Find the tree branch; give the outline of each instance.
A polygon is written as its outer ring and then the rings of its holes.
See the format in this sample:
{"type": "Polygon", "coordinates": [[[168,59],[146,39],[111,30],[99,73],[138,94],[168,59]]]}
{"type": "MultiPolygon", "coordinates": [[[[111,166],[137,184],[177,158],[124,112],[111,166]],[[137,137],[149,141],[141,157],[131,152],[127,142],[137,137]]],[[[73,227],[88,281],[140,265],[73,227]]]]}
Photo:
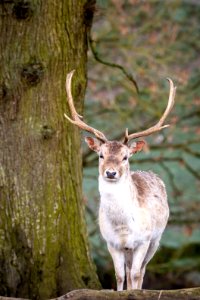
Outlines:
{"type": "MultiPolygon", "coordinates": [[[[154,163],[163,162],[177,162],[183,164],[184,166],[187,170],[189,172],[195,177],[198,179],[200,179],[200,174],[195,170],[181,157],[174,157],[156,156],[158,157],[145,158],[137,160],[135,158],[135,162],[140,163],[145,163],[149,162],[151,163],[156,162],[154,163]]],[[[86,160],[83,160],[83,166],[89,166],[93,165],[93,166],[97,165],[97,159],[95,155],[90,161],[86,160]]]]}
{"type": "Polygon", "coordinates": [[[93,55],[96,60],[102,64],[106,65],[110,67],[116,68],[122,71],[122,72],[126,77],[134,85],[137,92],[139,95],[139,89],[138,85],[136,81],[131,74],[126,71],[125,68],[120,65],[115,63],[111,63],[100,58],[98,53],[95,47],[94,46],[94,42],[91,37],[90,35],[88,39],[89,40],[89,44],[93,55]]]}
{"type": "Polygon", "coordinates": [[[175,182],[173,173],[171,172],[170,168],[169,168],[162,162],[160,162],[160,166],[164,169],[168,177],[168,179],[171,185],[175,196],[180,196],[182,193],[176,185],[175,182]]]}
{"type": "MultiPolygon", "coordinates": [[[[67,300],[65,299],[74,300],[130,300],[181,300],[200,300],[200,287],[196,288],[191,288],[175,290],[137,290],[123,291],[119,292],[111,290],[93,290],[85,289],[75,290],[68,293],[62,296],[50,300],[67,300]]],[[[29,299],[1,297],[0,295],[0,300],[27,300],[29,299]]]]}
{"type": "Polygon", "coordinates": [[[68,299],[73,300],[112,300],[110,299],[117,300],[172,300],[173,299],[182,300],[190,299],[195,300],[200,299],[200,288],[189,288],[191,289],[169,290],[134,290],[118,292],[111,290],[99,290],[101,291],[93,290],[89,290],[85,289],[72,291],[65,295],[53,300],[64,300],[68,299]]]}

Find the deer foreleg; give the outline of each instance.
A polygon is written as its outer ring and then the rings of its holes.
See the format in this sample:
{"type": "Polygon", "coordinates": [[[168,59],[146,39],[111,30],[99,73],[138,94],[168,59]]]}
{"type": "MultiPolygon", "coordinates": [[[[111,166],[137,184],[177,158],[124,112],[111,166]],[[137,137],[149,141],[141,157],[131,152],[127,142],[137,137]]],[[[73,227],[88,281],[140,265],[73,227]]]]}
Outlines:
{"type": "Polygon", "coordinates": [[[160,236],[159,238],[153,241],[151,241],[145,257],[143,262],[142,265],[140,274],[140,278],[138,284],[138,289],[141,289],[142,288],[143,278],[145,273],[146,267],[146,266],[148,263],[153,257],[159,246],[160,236]]]}
{"type": "Polygon", "coordinates": [[[132,263],[133,253],[133,249],[131,249],[125,248],[124,251],[125,258],[126,272],[127,289],[127,290],[131,290],[132,288],[131,273],[132,263]]]}
{"type": "Polygon", "coordinates": [[[137,287],[138,289],[142,289],[143,279],[145,274],[146,268],[146,264],[145,266],[141,268],[140,274],[138,282],[138,286],[137,287]]]}
{"type": "Polygon", "coordinates": [[[108,249],[112,257],[114,265],[116,278],[117,284],[117,290],[122,292],[124,283],[125,275],[125,259],[123,251],[118,250],[113,247],[112,246],[108,244],[108,249]]]}
{"type": "MultiPolygon", "coordinates": [[[[141,273],[143,265],[144,260],[148,251],[150,242],[146,242],[136,248],[133,253],[132,263],[131,272],[131,283],[132,289],[136,289],[141,288],[140,284],[141,280],[141,276],[145,276],[143,275],[145,274],[141,273]]],[[[143,277],[142,280],[143,282],[143,277]]]]}

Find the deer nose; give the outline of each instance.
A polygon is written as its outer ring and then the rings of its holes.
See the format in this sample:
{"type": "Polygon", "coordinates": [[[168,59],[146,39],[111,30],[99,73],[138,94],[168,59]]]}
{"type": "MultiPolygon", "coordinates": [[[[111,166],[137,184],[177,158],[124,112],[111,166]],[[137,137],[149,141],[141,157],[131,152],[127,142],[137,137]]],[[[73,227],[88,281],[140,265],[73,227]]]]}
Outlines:
{"type": "Polygon", "coordinates": [[[111,179],[115,178],[115,175],[118,173],[114,171],[115,172],[106,171],[106,173],[107,177],[111,179]]]}

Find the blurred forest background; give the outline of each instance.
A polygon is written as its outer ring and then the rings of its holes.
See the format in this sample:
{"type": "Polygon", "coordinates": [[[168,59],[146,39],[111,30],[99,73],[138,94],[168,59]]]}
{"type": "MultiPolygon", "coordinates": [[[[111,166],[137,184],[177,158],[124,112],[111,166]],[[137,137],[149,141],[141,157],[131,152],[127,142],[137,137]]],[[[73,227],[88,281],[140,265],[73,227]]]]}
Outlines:
{"type": "MultiPolygon", "coordinates": [[[[151,170],[157,173],[164,181],[167,188],[171,214],[168,226],[162,239],[161,246],[154,258],[148,266],[144,284],[144,288],[178,288],[200,286],[200,160],[200,67],[200,2],[196,0],[181,1],[177,0],[164,1],[110,0],[97,0],[97,8],[91,33],[91,45],[89,53],[88,72],[88,85],[85,106],[85,119],[88,123],[104,132],[112,140],[123,136],[126,126],[131,133],[152,126],[159,118],[166,107],[169,91],[169,85],[165,77],[170,77],[177,87],[176,104],[167,121],[171,126],[159,133],[146,138],[147,144],[145,151],[134,156],[131,161],[131,169],[151,170]],[[137,93],[133,78],[137,83],[140,92],[137,93]],[[117,64],[124,68],[112,67],[108,64],[117,64]]],[[[98,186],[98,160],[96,155],[92,153],[83,144],[84,190],[88,225],[93,257],[96,263],[101,281],[105,288],[113,288],[115,284],[112,262],[107,250],[105,242],[101,238],[97,222],[99,201],[98,186]]]]}

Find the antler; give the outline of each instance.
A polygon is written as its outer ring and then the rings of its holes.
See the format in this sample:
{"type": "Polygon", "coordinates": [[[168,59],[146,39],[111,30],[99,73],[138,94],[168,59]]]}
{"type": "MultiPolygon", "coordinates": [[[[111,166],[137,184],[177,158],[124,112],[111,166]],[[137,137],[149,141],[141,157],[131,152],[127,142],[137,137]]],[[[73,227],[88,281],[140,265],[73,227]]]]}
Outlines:
{"type": "Polygon", "coordinates": [[[84,122],[81,120],[82,116],[80,116],[77,112],[75,108],[71,91],[71,81],[75,70],[74,70],[67,74],[66,81],[66,89],[68,101],[69,106],[72,118],[73,119],[69,118],[66,114],[64,114],[65,118],[73,124],[78,126],[78,127],[95,135],[97,139],[98,139],[103,142],[106,142],[107,140],[107,139],[103,133],[99,131],[94,128],[89,126],[84,122]]]}
{"type": "Polygon", "coordinates": [[[167,78],[170,84],[170,91],[169,95],[168,104],[162,116],[157,124],[152,127],[149,128],[149,129],[139,132],[128,135],[128,129],[126,129],[125,133],[124,144],[126,144],[129,140],[138,138],[139,137],[147,136],[159,131],[170,126],[171,125],[163,125],[164,122],[171,110],[173,108],[175,95],[176,91],[176,87],[174,86],[173,81],[169,78],[167,78]]]}

